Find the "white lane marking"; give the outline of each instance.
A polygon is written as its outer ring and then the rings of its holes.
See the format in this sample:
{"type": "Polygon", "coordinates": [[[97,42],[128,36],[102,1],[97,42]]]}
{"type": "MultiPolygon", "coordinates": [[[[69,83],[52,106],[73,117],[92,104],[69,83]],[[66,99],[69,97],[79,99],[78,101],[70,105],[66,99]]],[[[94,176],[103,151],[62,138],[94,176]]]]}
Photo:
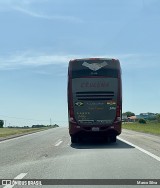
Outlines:
{"type": "MultiPolygon", "coordinates": [[[[18,179],[19,180],[23,178],[23,177],[27,175],[27,173],[22,173],[20,174],[14,178],[14,180],[18,179]]],[[[11,188],[15,185],[6,185],[2,188],[11,188]]]]}
{"type": "Polygon", "coordinates": [[[55,146],[59,146],[63,141],[62,140],[58,140],[55,145],[55,146]]]}
{"type": "Polygon", "coordinates": [[[142,152],[143,152],[153,158],[159,161],[160,161],[160,157],[157,156],[151,153],[136,145],[132,144],[132,143],[127,141],[123,139],[118,137],[119,140],[124,142],[134,147],[142,152]]]}

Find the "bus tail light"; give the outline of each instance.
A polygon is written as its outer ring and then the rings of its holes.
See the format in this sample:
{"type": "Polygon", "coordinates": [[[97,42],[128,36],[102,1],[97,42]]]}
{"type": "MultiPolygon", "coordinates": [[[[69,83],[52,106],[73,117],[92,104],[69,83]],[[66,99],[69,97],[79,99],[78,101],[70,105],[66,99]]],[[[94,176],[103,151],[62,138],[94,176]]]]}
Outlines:
{"type": "Polygon", "coordinates": [[[73,123],[76,123],[74,116],[74,114],[73,105],[71,103],[70,108],[69,117],[70,115],[69,120],[69,121],[73,123]]]}
{"type": "Polygon", "coordinates": [[[116,114],[117,119],[116,117],[117,122],[118,121],[121,121],[121,110],[119,105],[117,105],[116,114]]]}
{"type": "Polygon", "coordinates": [[[74,115],[73,107],[74,106],[70,105],[70,117],[73,117],[74,115]]]}
{"type": "Polygon", "coordinates": [[[72,117],[70,117],[69,120],[71,123],[76,123],[74,118],[72,117]]]}
{"type": "Polygon", "coordinates": [[[117,105],[116,114],[117,117],[121,116],[120,115],[120,107],[121,106],[117,105]]]}

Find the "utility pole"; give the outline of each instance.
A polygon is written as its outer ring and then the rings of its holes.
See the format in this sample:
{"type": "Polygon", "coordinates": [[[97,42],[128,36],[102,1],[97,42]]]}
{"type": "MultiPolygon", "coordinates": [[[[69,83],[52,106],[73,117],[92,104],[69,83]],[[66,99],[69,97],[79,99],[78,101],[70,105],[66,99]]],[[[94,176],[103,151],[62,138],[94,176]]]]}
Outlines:
{"type": "Polygon", "coordinates": [[[50,127],[52,125],[52,121],[50,117],[50,127]]]}

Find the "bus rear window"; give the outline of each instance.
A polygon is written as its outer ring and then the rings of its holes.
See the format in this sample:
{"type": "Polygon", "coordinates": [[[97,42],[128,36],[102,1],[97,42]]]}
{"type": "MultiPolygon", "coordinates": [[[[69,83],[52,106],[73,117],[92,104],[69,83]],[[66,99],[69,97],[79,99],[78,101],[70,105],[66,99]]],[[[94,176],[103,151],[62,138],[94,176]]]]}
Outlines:
{"type": "Polygon", "coordinates": [[[106,63],[106,64],[101,61],[96,62],[96,63],[92,61],[87,62],[85,61],[74,61],[76,62],[72,62],[71,70],[72,74],[72,78],[88,77],[93,76],[100,76],[116,78],[118,77],[118,71],[121,71],[118,68],[118,64],[114,62],[115,63],[109,62],[106,63]]]}

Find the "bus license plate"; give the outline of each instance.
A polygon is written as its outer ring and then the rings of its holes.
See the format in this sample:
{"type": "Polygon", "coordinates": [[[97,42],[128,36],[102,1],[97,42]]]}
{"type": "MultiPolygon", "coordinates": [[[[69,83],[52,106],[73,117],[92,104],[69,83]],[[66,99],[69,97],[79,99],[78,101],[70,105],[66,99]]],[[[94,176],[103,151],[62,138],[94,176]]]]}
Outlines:
{"type": "Polygon", "coordinates": [[[94,127],[93,126],[92,131],[99,131],[99,127],[94,127]]]}

